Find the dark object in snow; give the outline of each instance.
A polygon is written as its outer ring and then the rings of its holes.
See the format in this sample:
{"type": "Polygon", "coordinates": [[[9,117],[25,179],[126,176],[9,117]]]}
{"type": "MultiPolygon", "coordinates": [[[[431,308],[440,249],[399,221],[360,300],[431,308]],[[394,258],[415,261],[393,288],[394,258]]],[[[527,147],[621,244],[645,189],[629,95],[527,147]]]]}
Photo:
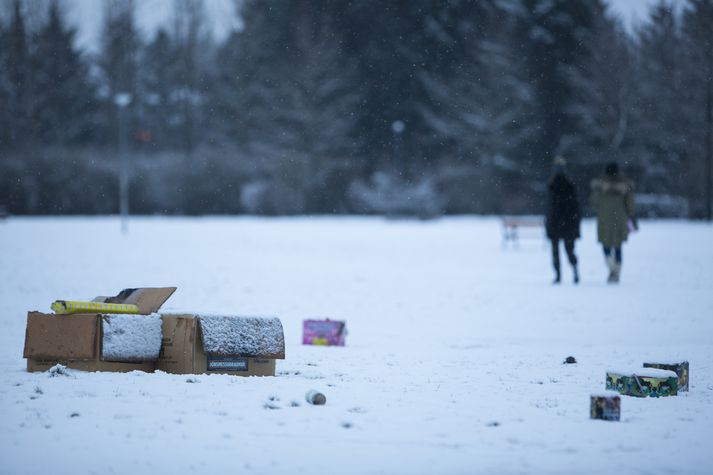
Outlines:
{"type": "Polygon", "coordinates": [[[309,390],[306,395],[305,398],[308,403],[314,405],[326,405],[326,396],[323,394],[315,390],[309,390]]]}
{"type": "Polygon", "coordinates": [[[574,356],[569,356],[564,360],[563,364],[576,364],[577,362],[574,356]]]}
{"type": "Polygon", "coordinates": [[[616,391],[621,394],[639,397],[658,397],[673,396],[677,395],[678,389],[678,376],[675,372],[666,370],[650,368],[643,368],[633,372],[629,371],[608,371],[606,374],[606,389],[616,391]]]}
{"type": "Polygon", "coordinates": [[[621,399],[618,393],[610,392],[592,395],[590,405],[590,418],[609,421],[620,421],[621,399]]]}
{"type": "Polygon", "coordinates": [[[71,413],[69,417],[71,418],[75,418],[80,416],[81,415],[77,412],[72,412],[74,413],[71,413]]]}
{"type": "Polygon", "coordinates": [[[682,361],[680,362],[670,362],[664,363],[660,362],[656,363],[652,362],[644,363],[642,367],[649,368],[654,368],[672,371],[678,375],[678,391],[689,391],[689,361],[682,361]]]}
{"type": "Polygon", "coordinates": [[[497,421],[493,421],[486,424],[489,427],[497,427],[501,424],[497,421]]]}

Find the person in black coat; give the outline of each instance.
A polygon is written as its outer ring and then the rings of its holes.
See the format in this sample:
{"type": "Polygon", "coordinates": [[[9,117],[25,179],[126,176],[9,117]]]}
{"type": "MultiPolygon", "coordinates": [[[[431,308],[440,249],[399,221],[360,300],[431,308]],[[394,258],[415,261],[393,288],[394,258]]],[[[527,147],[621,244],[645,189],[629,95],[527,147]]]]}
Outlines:
{"type": "Polygon", "coordinates": [[[555,285],[561,282],[561,274],[559,250],[559,240],[563,241],[569,262],[573,269],[575,284],[579,282],[579,278],[577,266],[577,258],[574,251],[574,241],[580,237],[580,225],[581,217],[576,187],[565,171],[565,160],[558,156],[555,160],[555,167],[554,172],[548,183],[548,205],[545,223],[547,237],[551,240],[553,265],[555,272],[555,285]]]}

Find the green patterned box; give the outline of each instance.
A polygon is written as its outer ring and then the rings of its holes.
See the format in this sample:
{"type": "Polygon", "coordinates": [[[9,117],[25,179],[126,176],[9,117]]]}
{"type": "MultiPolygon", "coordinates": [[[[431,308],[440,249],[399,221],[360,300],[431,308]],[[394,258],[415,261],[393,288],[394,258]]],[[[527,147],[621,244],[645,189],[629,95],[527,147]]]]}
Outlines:
{"type": "Polygon", "coordinates": [[[649,368],[643,368],[631,371],[607,371],[606,376],[606,389],[616,391],[624,395],[639,397],[663,397],[676,395],[678,391],[678,376],[675,372],[661,369],[649,368]]]}
{"type": "Polygon", "coordinates": [[[642,364],[646,368],[655,368],[665,370],[674,371],[678,376],[678,391],[689,391],[689,361],[681,361],[679,362],[649,362],[642,364]]]}

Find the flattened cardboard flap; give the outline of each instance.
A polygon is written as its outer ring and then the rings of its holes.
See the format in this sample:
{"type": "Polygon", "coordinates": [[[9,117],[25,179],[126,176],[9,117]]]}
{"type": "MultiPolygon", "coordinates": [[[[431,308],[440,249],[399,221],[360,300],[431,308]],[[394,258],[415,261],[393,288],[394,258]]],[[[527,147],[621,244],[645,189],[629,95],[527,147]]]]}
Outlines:
{"type": "Polygon", "coordinates": [[[151,314],[157,312],[163,304],[175,291],[177,287],[166,287],[164,288],[146,288],[124,289],[117,296],[111,297],[97,297],[94,301],[101,301],[107,303],[133,304],[137,306],[141,314],[151,314]]]}
{"type": "Polygon", "coordinates": [[[28,312],[25,344],[23,358],[48,359],[61,359],[90,360],[95,357],[96,341],[98,333],[98,316],[93,314],[55,315],[36,312],[28,312]]]}

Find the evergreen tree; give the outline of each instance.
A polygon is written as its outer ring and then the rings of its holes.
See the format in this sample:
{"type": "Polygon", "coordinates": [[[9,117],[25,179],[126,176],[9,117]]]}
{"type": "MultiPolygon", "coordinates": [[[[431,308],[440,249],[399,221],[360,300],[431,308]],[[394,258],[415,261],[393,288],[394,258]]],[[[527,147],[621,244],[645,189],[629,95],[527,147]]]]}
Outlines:
{"type": "Polygon", "coordinates": [[[201,121],[201,106],[204,104],[209,85],[208,80],[208,65],[201,59],[210,57],[210,44],[204,30],[205,26],[203,4],[201,0],[177,0],[174,4],[174,27],[173,36],[175,61],[175,76],[172,93],[175,104],[174,116],[180,131],[179,136],[182,150],[189,156],[194,149],[202,132],[200,127],[201,121]]]}
{"type": "Polygon", "coordinates": [[[353,66],[344,61],[339,39],[329,18],[320,8],[306,9],[296,3],[274,2],[250,2],[244,8],[245,29],[229,38],[220,52],[219,76],[214,103],[226,134],[234,139],[245,154],[261,159],[258,172],[268,177],[265,193],[271,193],[279,201],[266,204],[263,208],[276,212],[303,211],[308,208],[323,211],[342,208],[346,186],[339,190],[334,189],[345,166],[345,159],[353,152],[355,112],[358,99],[353,66]]]}
{"type": "Polygon", "coordinates": [[[570,168],[585,186],[591,177],[600,174],[604,163],[613,160],[618,160],[627,166],[640,165],[640,151],[636,149],[632,126],[640,120],[640,116],[634,114],[635,97],[637,81],[636,59],[633,40],[619,21],[605,14],[597,18],[594,26],[583,41],[588,55],[578,68],[571,71],[570,77],[575,93],[569,111],[576,124],[575,130],[564,138],[569,154],[570,168]]]}
{"type": "Polygon", "coordinates": [[[686,104],[690,104],[690,126],[687,130],[690,136],[686,185],[687,189],[691,189],[697,196],[693,201],[695,215],[706,217],[709,221],[713,219],[713,0],[690,0],[690,4],[685,8],[682,21],[683,39],[686,62],[684,74],[686,104]]]}
{"type": "Polygon", "coordinates": [[[142,100],[138,93],[138,62],[141,43],[135,25],[133,0],[106,0],[104,11],[104,25],[102,35],[102,48],[97,62],[101,73],[101,85],[99,93],[103,111],[104,139],[105,143],[116,143],[116,132],[119,128],[119,107],[116,102],[118,94],[129,94],[131,101],[128,106],[129,126],[132,136],[137,127],[142,100]]]}
{"type": "Polygon", "coordinates": [[[535,178],[542,181],[551,168],[551,161],[556,153],[568,151],[565,137],[576,133],[571,107],[575,94],[570,72],[582,66],[589,53],[585,46],[585,39],[595,28],[598,19],[604,14],[605,6],[602,0],[523,0],[529,14],[528,43],[526,59],[530,79],[534,87],[538,113],[530,119],[537,123],[541,133],[533,142],[527,156],[527,162],[535,178]]]}
{"type": "Polygon", "coordinates": [[[419,79],[423,76],[447,75],[458,68],[470,43],[471,27],[470,18],[481,10],[477,2],[433,2],[425,0],[389,2],[367,0],[345,4],[333,14],[337,21],[338,29],[344,33],[345,52],[357,62],[360,80],[360,95],[364,98],[359,108],[358,127],[365,140],[363,154],[371,159],[371,169],[389,167],[408,175],[416,175],[435,163],[433,159],[441,147],[441,140],[433,136],[433,130],[425,120],[424,111],[436,107],[426,89],[428,83],[419,79]]]}
{"type": "Polygon", "coordinates": [[[176,52],[176,47],[171,38],[164,28],[160,28],[144,51],[143,72],[141,76],[141,89],[145,99],[143,122],[147,131],[150,135],[149,140],[154,150],[168,150],[175,149],[180,141],[178,126],[180,120],[176,106],[174,90],[177,77],[176,52]]]}
{"type": "Polygon", "coordinates": [[[60,145],[76,144],[82,141],[86,142],[90,133],[90,109],[93,103],[93,90],[88,83],[87,70],[79,53],[74,46],[75,30],[65,26],[58,0],[54,0],[50,2],[46,23],[37,34],[32,52],[33,88],[31,112],[35,138],[41,143],[60,145]]]}
{"type": "Polygon", "coordinates": [[[640,169],[638,188],[650,193],[683,193],[685,189],[684,181],[684,163],[689,122],[682,94],[682,63],[684,59],[682,39],[678,18],[668,3],[662,0],[652,10],[650,20],[638,33],[640,59],[636,80],[636,99],[633,105],[637,121],[632,124],[633,137],[636,142],[638,168],[640,169]]]}
{"type": "Polygon", "coordinates": [[[8,26],[2,33],[2,40],[0,48],[0,97],[4,96],[5,101],[2,110],[2,127],[0,131],[0,147],[8,149],[24,147],[30,135],[31,125],[30,109],[32,73],[28,37],[24,10],[21,0],[14,0],[12,4],[12,13],[8,26]]]}

